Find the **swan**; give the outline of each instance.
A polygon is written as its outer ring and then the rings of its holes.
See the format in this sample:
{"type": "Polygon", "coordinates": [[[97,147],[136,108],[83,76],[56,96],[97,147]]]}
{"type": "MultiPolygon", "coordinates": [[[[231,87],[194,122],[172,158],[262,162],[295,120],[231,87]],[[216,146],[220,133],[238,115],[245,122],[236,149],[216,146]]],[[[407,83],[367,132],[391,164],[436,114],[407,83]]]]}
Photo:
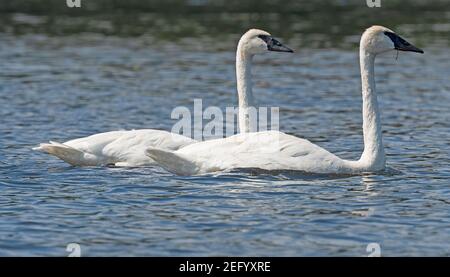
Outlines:
{"type": "Polygon", "coordinates": [[[196,143],[183,147],[176,151],[168,151],[163,149],[153,148],[147,149],[147,155],[169,171],[181,175],[189,175],[202,174],[240,168],[256,168],[266,170],[294,170],[317,174],[356,174],[381,171],[385,168],[385,156],[382,138],[380,115],[375,87],[374,70],[375,57],[379,54],[394,50],[424,53],[422,50],[412,45],[391,30],[381,26],[372,26],[363,33],[360,43],[360,66],[361,72],[363,105],[362,109],[363,119],[364,150],[359,160],[353,161],[342,159],[305,139],[299,138],[277,131],[273,131],[242,133],[223,139],[219,139],[196,143]]]}
{"type": "MultiPolygon", "coordinates": [[[[143,129],[139,130],[114,131],[96,134],[87,137],[75,139],[62,143],[51,141],[48,143],[43,143],[32,149],[55,156],[72,165],[77,166],[101,166],[105,165],[124,166],[141,166],[154,164],[154,161],[145,154],[146,148],[153,147],[173,151],[193,143],[197,141],[187,137],[166,131],[153,129],[143,129]]],[[[254,55],[266,53],[270,51],[281,52],[294,52],[291,49],[281,43],[267,32],[259,29],[250,29],[240,38],[237,49],[236,60],[236,68],[237,84],[239,107],[239,114],[238,119],[240,132],[247,132],[253,130],[248,119],[248,109],[253,106],[253,102],[251,72],[252,60],[254,55]]]]}

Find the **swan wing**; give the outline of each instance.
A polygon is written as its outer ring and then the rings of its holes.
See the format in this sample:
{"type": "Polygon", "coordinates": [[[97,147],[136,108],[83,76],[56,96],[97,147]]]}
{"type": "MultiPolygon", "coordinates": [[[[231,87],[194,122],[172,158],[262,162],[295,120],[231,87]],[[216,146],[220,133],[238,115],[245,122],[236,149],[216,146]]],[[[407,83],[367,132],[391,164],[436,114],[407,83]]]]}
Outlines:
{"type": "Polygon", "coordinates": [[[196,142],[196,141],[184,136],[169,132],[160,130],[148,129],[140,130],[129,131],[107,145],[102,150],[102,154],[110,157],[114,157],[119,161],[123,162],[126,161],[130,165],[136,166],[139,165],[153,164],[153,160],[149,159],[145,152],[148,148],[152,147],[172,151],[178,150],[180,148],[196,142]]]}

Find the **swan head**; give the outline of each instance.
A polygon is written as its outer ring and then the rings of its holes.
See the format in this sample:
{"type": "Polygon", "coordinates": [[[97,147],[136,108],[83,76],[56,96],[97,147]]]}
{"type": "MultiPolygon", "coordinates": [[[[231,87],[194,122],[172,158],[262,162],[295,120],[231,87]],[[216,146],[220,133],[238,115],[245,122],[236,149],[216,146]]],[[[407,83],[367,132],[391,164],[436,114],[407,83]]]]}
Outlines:
{"type": "Polygon", "coordinates": [[[243,53],[250,54],[250,55],[261,54],[266,53],[270,51],[281,52],[287,52],[291,53],[294,52],[293,50],[284,45],[278,40],[273,37],[267,32],[262,30],[256,29],[251,29],[245,33],[241,38],[238,45],[238,49],[243,53]]]}
{"type": "Polygon", "coordinates": [[[391,30],[385,27],[381,26],[372,26],[365,31],[362,36],[361,41],[361,49],[363,49],[369,53],[376,55],[379,54],[394,50],[403,51],[415,52],[420,53],[424,53],[423,50],[411,44],[391,30]]]}

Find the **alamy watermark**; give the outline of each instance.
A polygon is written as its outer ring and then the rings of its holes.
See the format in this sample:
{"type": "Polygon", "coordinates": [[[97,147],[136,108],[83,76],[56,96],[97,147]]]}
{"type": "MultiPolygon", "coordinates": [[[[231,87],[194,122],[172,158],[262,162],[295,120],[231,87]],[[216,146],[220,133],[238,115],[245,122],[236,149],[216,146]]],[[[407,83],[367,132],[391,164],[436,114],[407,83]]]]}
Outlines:
{"type": "Polygon", "coordinates": [[[380,8],[381,6],[381,0],[366,0],[366,3],[369,8],[380,8]]]}
{"type": "Polygon", "coordinates": [[[368,253],[368,257],[381,257],[381,247],[379,243],[369,243],[366,248],[366,252],[368,253]]]}
{"type": "Polygon", "coordinates": [[[246,107],[240,111],[238,107],[226,107],[225,110],[215,106],[211,106],[204,108],[202,99],[194,99],[193,112],[187,106],[179,106],[173,109],[171,113],[171,119],[179,120],[173,126],[171,132],[175,134],[186,136],[198,141],[228,137],[234,135],[237,131],[241,132],[250,132],[274,130],[279,131],[279,107],[246,107]],[[240,130],[243,126],[247,130],[240,130]]]}
{"type": "Polygon", "coordinates": [[[66,247],[66,252],[69,252],[68,257],[81,257],[81,246],[77,243],[69,243],[66,247]]]}
{"type": "Polygon", "coordinates": [[[66,3],[67,7],[72,8],[76,7],[77,8],[81,8],[81,0],[66,0],[66,3]]]}

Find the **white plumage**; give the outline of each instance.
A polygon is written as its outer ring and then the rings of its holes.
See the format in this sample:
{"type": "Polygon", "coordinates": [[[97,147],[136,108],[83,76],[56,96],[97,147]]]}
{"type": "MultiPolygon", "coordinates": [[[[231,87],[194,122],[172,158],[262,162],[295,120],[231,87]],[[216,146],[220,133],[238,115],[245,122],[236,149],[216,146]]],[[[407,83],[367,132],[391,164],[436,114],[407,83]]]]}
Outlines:
{"type": "Polygon", "coordinates": [[[121,166],[137,166],[153,164],[153,161],[143,154],[148,147],[157,147],[162,149],[174,151],[195,141],[187,137],[161,130],[147,129],[140,129],[142,130],[118,131],[107,132],[68,141],[62,144],[57,142],[43,143],[32,150],[42,151],[57,157],[72,165],[83,166],[110,165],[121,166]]]}
{"type": "MultiPolygon", "coordinates": [[[[59,143],[52,141],[48,143],[43,143],[32,149],[44,152],[57,157],[72,165],[81,166],[97,166],[104,165],[127,166],[141,166],[154,164],[154,161],[146,155],[146,149],[150,147],[158,148],[162,150],[174,151],[182,147],[197,141],[174,133],[160,130],[148,129],[143,130],[121,131],[115,131],[97,134],[83,138],[71,140],[63,143],[59,143]]],[[[239,126],[241,131],[248,131],[250,128],[248,120],[243,119],[243,115],[253,104],[251,72],[252,60],[254,55],[266,53],[270,51],[287,52],[292,52],[292,50],[282,45],[276,40],[271,37],[269,33],[256,29],[251,29],[242,36],[237,47],[236,62],[237,86],[239,101],[239,126]],[[260,36],[264,36],[265,40],[261,39],[260,36]]]]}
{"type": "Polygon", "coordinates": [[[189,145],[174,152],[161,149],[150,148],[146,151],[150,157],[155,160],[162,166],[170,171],[180,175],[191,175],[222,171],[239,168],[257,168],[267,170],[299,170],[307,172],[322,173],[327,173],[331,171],[337,171],[342,172],[347,163],[331,153],[307,140],[276,131],[264,131],[266,132],[245,133],[239,134],[223,139],[217,139],[189,145]]]}
{"type": "Polygon", "coordinates": [[[375,58],[378,54],[394,50],[418,52],[423,53],[423,51],[410,44],[390,30],[381,26],[373,26],[365,31],[361,39],[360,48],[360,57],[363,103],[363,118],[364,150],[359,160],[355,161],[343,160],[324,149],[304,139],[299,138],[276,131],[246,133],[233,136],[228,138],[196,143],[182,148],[174,152],[161,149],[149,148],[147,154],[165,168],[177,174],[186,175],[200,174],[242,168],[257,168],[265,170],[296,170],[310,173],[333,174],[352,174],[379,171],[385,169],[385,157],[382,139],[381,123],[375,87],[374,70],[375,58]]]}

